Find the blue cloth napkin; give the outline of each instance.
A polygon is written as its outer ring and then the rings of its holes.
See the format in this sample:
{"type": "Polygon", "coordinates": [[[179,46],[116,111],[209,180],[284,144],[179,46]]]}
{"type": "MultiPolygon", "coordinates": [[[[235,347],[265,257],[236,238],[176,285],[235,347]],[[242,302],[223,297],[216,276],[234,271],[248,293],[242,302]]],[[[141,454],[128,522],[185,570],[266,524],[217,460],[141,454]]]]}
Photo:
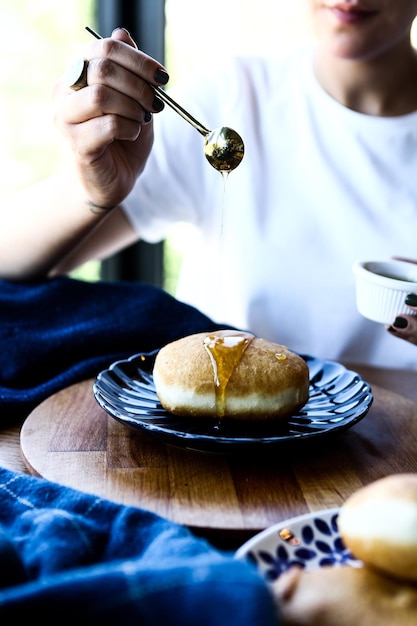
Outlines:
{"type": "Polygon", "coordinates": [[[182,336],[196,332],[209,331],[227,326],[217,324],[196,309],[177,300],[161,289],[143,283],[121,282],[105,282],[89,283],[65,277],[35,282],[19,283],[0,280],[0,424],[18,422],[43,400],[64,387],[96,375],[116,360],[141,352],[151,351],[182,336]]]}
{"type": "MultiPolygon", "coordinates": [[[[187,529],[142,509],[124,506],[41,479],[0,468],[0,623],[7,624],[30,617],[45,626],[72,619],[77,626],[97,624],[155,626],[173,625],[226,626],[271,626],[276,623],[273,602],[265,583],[252,565],[235,560],[232,555],[215,549],[206,542],[193,536],[187,529]]],[[[184,335],[221,327],[194,308],[178,301],[160,289],[142,283],[87,283],[64,277],[36,282],[20,283],[0,281],[0,413],[2,422],[20,420],[44,398],[66,386],[95,375],[116,360],[143,351],[150,351],[184,335]]]]}
{"type": "Polygon", "coordinates": [[[142,509],[120,505],[38,478],[0,469],[0,624],[11,624],[27,618],[46,626],[62,621],[76,625],[177,626],[272,626],[277,625],[273,601],[266,585],[252,565],[237,560],[230,554],[213,549],[205,540],[196,538],[185,528],[142,509]]]}

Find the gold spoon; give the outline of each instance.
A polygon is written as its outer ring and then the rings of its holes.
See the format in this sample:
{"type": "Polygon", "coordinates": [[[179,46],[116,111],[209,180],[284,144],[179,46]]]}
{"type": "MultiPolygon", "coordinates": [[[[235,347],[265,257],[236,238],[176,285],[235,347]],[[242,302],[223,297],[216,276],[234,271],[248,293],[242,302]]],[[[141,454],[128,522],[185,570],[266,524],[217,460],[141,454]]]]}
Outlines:
{"type": "MultiPolygon", "coordinates": [[[[208,161],[216,170],[224,172],[230,172],[238,166],[243,158],[244,154],[244,144],[242,139],[238,133],[232,129],[227,127],[222,127],[211,130],[207,129],[176,102],[159,86],[150,85],[159,98],[167,104],[204,136],[205,140],[204,149],[204,153],[208,161]]],[[[103,37],[87,26],[86,30],[99,40],[103,37]]]]}

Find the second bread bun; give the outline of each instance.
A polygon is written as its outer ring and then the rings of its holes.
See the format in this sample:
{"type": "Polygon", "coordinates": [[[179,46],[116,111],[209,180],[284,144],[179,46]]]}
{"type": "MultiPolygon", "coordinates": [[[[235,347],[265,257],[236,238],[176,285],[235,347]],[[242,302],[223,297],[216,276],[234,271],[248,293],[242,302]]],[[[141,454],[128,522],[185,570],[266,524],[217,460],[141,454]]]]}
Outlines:
{"type": "Polygon", "coordinates": [[[284,346],[255,337],[249,333],[230,330],[221,330],[209,333],[197,333],[167,344],[158,353],[155,361],[153,374],[156,391],[162,406],[167,410],[178,415],[222,418],[267,420],[287,417],[297,411],[307,402],[309,395],[309,369],[304,359],[284,346]]]}
{"type": "Polygon", "coordinates": [[[378,480],[358,490],[343,503],[338,518],[338,525],[341,538],[352,554],[366,565],[373,567],[384,573],[404,580],[417,582],[417,474],[405,473],[388,476],[378,480]]]}

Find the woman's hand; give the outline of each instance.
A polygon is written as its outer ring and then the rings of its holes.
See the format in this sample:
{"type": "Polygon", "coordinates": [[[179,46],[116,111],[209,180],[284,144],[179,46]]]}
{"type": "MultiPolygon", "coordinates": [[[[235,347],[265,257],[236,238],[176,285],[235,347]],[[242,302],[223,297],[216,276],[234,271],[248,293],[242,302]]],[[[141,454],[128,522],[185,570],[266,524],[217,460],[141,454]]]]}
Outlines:
{"type": "Polygon", "coordinates": [[[55,111],[54,118],[57,126],[69,141],[76,172],[85,193],[85,199],[101,207],[112,207],[118,205],[127,196],[144,167],[153,143],[153,127],[151,113],[161,111],[164,105],[148,84],[163,85],[168,81],[168,75],[161,64],[138,50],[130,35],[123,29],[116,29],[110,38],[95,40],[86,48],[85,57],[89,62],[87,72],[87,86],[75,92],[71,89],[63,76],[56,85],[54,96],[55,111]]]}
{"type": "Polygon", "coordinates": [[[417,588],[414,584],[398,581],[381,575],[368,568],[359,568],[326,566],[312,571],[306,571],[295,567],[282,575],[274,585],[273,589],[282,626],[368,626],[372,625],[385,626],[414,626],[417,622],[417,588]]]}
{"type": "MultiPolygon", "coordinates": [[[[395,318],[391,326],[387,327],[388,332],[397,337],[405,340],[413,344],[417,345],[417,317],[413,315],[401,314],[395,318]]],[[[417,294],[410,293],[406,295],[405,304],[415,311],[417,315],[417,294]]],[[[398,256],[394,256],[393,259],[410,263],[417,264],[417,260],[398,256]]]]}
{"type": "Polygon", "coordinates": [[[392,335],[405,340],[413,344],[417,345],[417,294],[411,293],[406,296],[405,302],[410,308],[416,312],[416,315],[406,314],[402,314],[396,317],[393,323],[387,329],[392,335]]]}

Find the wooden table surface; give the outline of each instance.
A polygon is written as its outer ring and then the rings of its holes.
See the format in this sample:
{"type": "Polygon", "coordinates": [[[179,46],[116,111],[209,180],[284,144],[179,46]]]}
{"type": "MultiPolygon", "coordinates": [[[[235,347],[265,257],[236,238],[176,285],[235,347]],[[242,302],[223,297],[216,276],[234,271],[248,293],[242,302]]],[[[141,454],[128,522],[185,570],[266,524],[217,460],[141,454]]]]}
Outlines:
{"type": "Polygon", "coordinates": [[[126,428],[104,412],[93,399],[91,379],[70,387],[47,399],[29,415],[22,428],[11,428],[0,431],[0,466],[43,476],[51,480],[125,503],[144,507],[190,527],[198,533],[215,539],[233,537],[237,545],[263,528],[296,515],[341,505],[348,496],[361,486],[382,476],[402,471],[417,471],[417,373],[349,365],[372,385],[374,402],[367,416],[353,427],[318,445],[297,447],[267,459],[253,459],[206,454],[173,447],[155,440],[151,435],[126,428]]]}

